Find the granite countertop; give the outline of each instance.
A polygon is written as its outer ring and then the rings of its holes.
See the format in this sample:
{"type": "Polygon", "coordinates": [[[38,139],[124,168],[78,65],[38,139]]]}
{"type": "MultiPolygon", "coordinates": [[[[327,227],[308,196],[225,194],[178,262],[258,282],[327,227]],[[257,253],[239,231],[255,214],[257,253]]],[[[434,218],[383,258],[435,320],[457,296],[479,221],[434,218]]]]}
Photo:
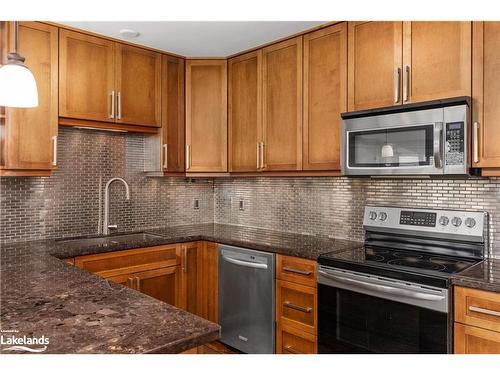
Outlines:
{"type": "Polygon", "coordinates": [[[500,293],[500,259],[487,259],[459,273],[452,276],[452,283],[453,285],[491,291],[500,293]]]}
{"type": "Polygon", "coordinates": [[[107,280],[61,261],[61,259],[75,256],[159,245],[163,244],[204,240],[311,259],[316,259],[320,254],[333,251],[340,252],[360,246],[358,242],[315,236],[287,233],[237,226],[213,224],[198,224],[156,229],[146,231],[160,236],[124,243],[109,243],[105,246],[83,246],[61,241],[48,240],[2,245],[0,253],[0,328],[4,331],[16,330],[15,336],[39,337],[43,335],[50,340],[46,353],[177,353],[215,340],[220,337],[220,329],[218,325],[133,290],[107,280]]]}

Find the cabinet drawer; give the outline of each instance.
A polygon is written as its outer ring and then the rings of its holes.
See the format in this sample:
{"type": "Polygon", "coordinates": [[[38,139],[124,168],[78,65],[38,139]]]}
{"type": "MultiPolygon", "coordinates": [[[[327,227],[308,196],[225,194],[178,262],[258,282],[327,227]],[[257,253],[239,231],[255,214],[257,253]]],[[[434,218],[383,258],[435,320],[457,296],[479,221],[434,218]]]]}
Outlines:
{"type": "Polygon", "coordinates": [[[316,287],[316,261],[309,260],[295,257],[277,255],[277,278],[281,280],[292,282],[312,287],[316,287]]]}
{"type": "Polygon", "coordinates": [[[484,329],[461,324],[459,323],[455,323],[454,332],[454,354],[500,354],[500,332],[497,332],[484,329]]]}
{"type": "Polygon", "coordinates": [[[293,328],[285,325],[278,325],[277,329],[276,348],[276,353],[287,354],[313,354],[317,353],[316,342],[316,336],[293,328]]]}
{"type": "Polygon", "coordinates": [[[500,293],[496,293],[460,287],[455,287],[455,321],[469,325],[484,328],[495,331],[500,332],[500,293]]]}
{"type": "Polygon", "coordinates": [[[276,294],[277,304],[277,320],[278,324],[285,324],[289,326],[306,332],[315,335],[316,333],[316,314],[317,296],[315,288],[305,286],[284,281],[277,280],[277,290],[276,294]]]}
{"type": "Polygon", "coordinates": [[[112,252],[108,253],[83,256],[75,258],[75,265],[91,272],[96,273],[104,277],[109,277],[117,273],[122,273],[124,268],[129,272],[138,272],[151,269],[153,263],[155,268],[169,267],[178,264],[177,245],[163,245],[151,247],[129,250],[112,252]]]}

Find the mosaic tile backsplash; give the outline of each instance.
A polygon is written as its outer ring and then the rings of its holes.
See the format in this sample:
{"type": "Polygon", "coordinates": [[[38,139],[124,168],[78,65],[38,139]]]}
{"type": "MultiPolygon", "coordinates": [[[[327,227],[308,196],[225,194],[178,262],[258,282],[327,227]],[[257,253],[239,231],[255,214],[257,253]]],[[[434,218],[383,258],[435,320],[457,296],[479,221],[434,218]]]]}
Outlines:
{"type": "Polygon", "coordinates": [[[148,177],[143,173],[144,157],[144,136],[139,134],[125,134],[59,127],[59,169],[49,178],[0,178],[0,243],[97,234],[99,215],[99,192],[110,177],[123,177],[131,187],[131,200],[125,201],[124,187],[118,183],[112,184],[110,223],[117,224],[120,232],[181,224],[214,222],[265,228],[291,232],[328,235],[340,238],[362,240],[364,234],[361,227],[364,205],[391,205],[409,207],[431,207],[451,209],[484,210],[490,212],[490,255],[500,259],[500,178],[438,179],[383,179],[327,177],[309,178],[234,178],[189,180],[170,177],[148,177]],[[194,199],[199,199],[200,209],[193,209],[194,199]]]}
{"type": "Polygon", "coordinates": [[[97,234],[99,218],[99,190],[103,191],[105,183],[112,177],[123,177],[130,185],[130,200],[126,202],[124,186],[119,183],[112,184],[110,190],[110,224],[118,224],[118,231],[129,231],[146,228],[180,224],[213,222],[213,181],[209,179],[188,183],[185,179],[148,177],[144,173],[144,136],[139,134],[129,134],[59,127],[58,152],[59,169],[49,178],[18,177],[0,178],[0,243],[50,238],[57,238],[97,234]],[[193,210],[194,199],[199,199],[199,209],[193,210]]]}

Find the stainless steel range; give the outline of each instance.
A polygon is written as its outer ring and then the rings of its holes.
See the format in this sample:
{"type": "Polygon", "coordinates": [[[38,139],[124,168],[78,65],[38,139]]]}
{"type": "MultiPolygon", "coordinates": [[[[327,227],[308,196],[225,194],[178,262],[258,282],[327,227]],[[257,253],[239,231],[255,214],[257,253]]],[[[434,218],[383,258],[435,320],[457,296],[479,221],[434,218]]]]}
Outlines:
{"type": "Polygon", "coordinates": [[[319,257],[318,286],[318,352],[323,353],[447,353],[451,351],[450,307],[449,282],[451,275],[464,270],[482,260],[485,255],[487,214],[483,212],[458,211],[385,207],[366,207],[364,216],[365,244],[359,249],[338,254],[328,253],[319,257]]]}

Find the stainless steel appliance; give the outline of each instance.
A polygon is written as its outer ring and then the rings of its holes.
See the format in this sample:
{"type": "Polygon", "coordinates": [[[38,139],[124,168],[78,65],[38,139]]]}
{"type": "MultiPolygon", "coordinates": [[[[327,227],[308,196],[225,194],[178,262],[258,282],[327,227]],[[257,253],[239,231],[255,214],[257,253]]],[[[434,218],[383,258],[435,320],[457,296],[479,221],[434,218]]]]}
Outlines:
{"type": "Polygon", "coordinates": [[[451,328],[449,284],[450,275],[463,270],[481,261],[485,253],[487,213],[428,209],[415,209],[388,207],[366,207],[364,216],[365,244],[360,248],[338,254],[328,253],[319,257],[318,284],[318,352],[324,353],[451,353],[451,328]]]}
{"type": "Polygon", "coordinates": [[[275,332],[275,288],[274,284],[275,274],[275,259],[274,254],[229,246],[221,245],[219,256],[219,279],[218,283],[219,299],[219,323],[221,327],[221,341],[245,353],[256,354],[269,354],[274,353],[275,332]]]}
{"type": "Polygon", "coordinates": [[[381,175],[465,175],[469,173],[470,159],[469,145],[470,97],[460,97],[451,99],[347,113],[342,114],[342,149],[341,153],[342,173],[349,176],[364,175],[374,176],[381,175]]]}

